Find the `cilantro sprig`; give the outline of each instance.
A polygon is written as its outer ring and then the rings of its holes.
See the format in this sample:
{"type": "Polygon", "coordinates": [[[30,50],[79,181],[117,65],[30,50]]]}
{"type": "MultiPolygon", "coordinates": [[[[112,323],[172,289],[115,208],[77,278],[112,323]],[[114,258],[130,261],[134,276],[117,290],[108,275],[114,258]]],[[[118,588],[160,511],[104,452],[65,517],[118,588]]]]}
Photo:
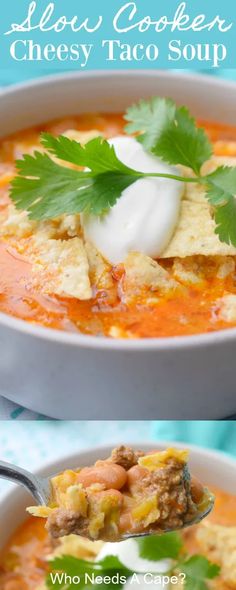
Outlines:
{"type": "Polygon", "coordinates": [[[124,165],[116,155],[114,147],[101,137],[91,140],[84,146],[64,136],[54,137],[46,132],[41,135],[41,143],[47,153],[36,152],[32,155],[24,155],[22,159],[16,162],[17,175],[11,183],[10,195],[17,208],[26,210],[32,219],[41,220],[54,218],[64,214],[75,214],[85,212],[99,216],[110,210],[121,196],[124,190],[142,177],[158,177],[171,179],[186,183],[197,183],[204,186],[206,198],[211,205],[216,224],[216,231],[221,241],[236,246],[236,167],[219,166],[213,173],[203,176],[201,172],[202,166],[211,156],[212,148],[204,130],[197,127],[186,106],[178,107],[172,100],[156,97],[148,101],[141,101],[127,110],[125,118],[128,122],[126,129],[126,133],[138,133],[137,138],[149,152],[171,165],[181,165],[192,170],[193,176],[170,173],[142,173],[124,165]]]}
{"type": "Polygon", "coordinates": [[[136,541],[138,543],[139,551],[140,558],[147,559],[152,561],[156,561],[167,558],[177,559],[182,549],[183,545],[182,538],[178,533],[174,532],[171,532],[160,535],[150,535],[138,538],[136,541]]]}
{"type": "MultiPolygon", "coordinates": [[[[126,568],[121,562],[116,555],[109,555],[103,559],[95,562],[90,562],[70,556],[66,555],[55,558],[49,562],[50,571],[46,579],[46,587],[50,590],[77,590],[75,589],[84,590],[88,588],[96,590],[116,587],[118,590],[123,587],[126,580],[139,572],[126,568]],[[115,584],[108,580],[115,576],[115,584]],[[97,576],[99,576],[99,580],[95,581],[97,576]]],[[[184,551],[181,536],[176,532],[159,535],[155,535],[144,538],[137,539],[140,557],[148,560],[157,562],[162,559],[167,558],[172,559],[172,565],[168,574],[170,578],[173,575],[177,576],[181,574],[181,579],[184,590],[207,590],[207,581],[217,577],[220,571],[220,568],[201,555],[188,556],[184,551]]]]}
{"type": "MultiPolygon", "coordinates": [[[[18,174],[11,183],[10,195],[17,208],[27,210],[30,218],[37,220],[43,220],[57,217],[63,214],[73,214],[85,212],[100,216],[113,206],[126,188],[139,179],[147,176],[164,177],[185,181],[184,177],[172,174],[152,173],[145,174],[134,170],[124,165],[117,157],[113,146],[101,137],[93,139],[83,146],[77,142],[64,136],[56,138],[49,134],[43,133],[41,137],[41,143],[53,156],[68,163],[81,167],[89,168],[89,172],[63,166],[53,160],[47,153],[35,152],[33,156],[28,154],[24,155],[23,159],[15,161],[18,174]]],[[[193,178],[187,180],[193,183],[193,178]]]]}
{"type": "Polygon", "coordinates": [[[208,559],[201,555],[193,555],[178,564],[178,571],[185,575],[184,586],[184,590],[208,590],[207,581],[211,580],[217,577],[220,572],[220,568],[217,564],[211,563],[208,559]]]}
{"type": "Polygon", "coordinates": [[[25,155],[22,160],[17,160],[16,165],[18,175],[13,179],[11,187],[11,197],[17,208],[28,210],[30,218],[38,220],[54,218],[62,214],[69,214],[87,212],[97,215],[101,214],[114,205],[124,189],[141,176],[138,172],[133,171],[120,162],[116,156],[114,148],[106,141],[99,137],[92,140],[83,147],[75,141],[63,136],[56,138],[48,134],[42,134],[41,141],[43,146],[57,158],[71,164],[84,167],[89,167],[90,171],[82,171],[63,166],[55,162],[45,153],[35,152],[33,156],[25,155]]]}
{"type": "Polygon", "coordinates": [[[125,119],[130,121],[126,128],[127,133],[140,132],[138,139],[144,146],[147,149],[160,158],[172,165],[182,165],[190,168],[198,177],[202,164],[212,156],[212,147],[203,129],[197,127],[186,106],[178,107],[172,100],[156,97],[148,101],[141,100],[139,103],[128,108],[125,119]]]}

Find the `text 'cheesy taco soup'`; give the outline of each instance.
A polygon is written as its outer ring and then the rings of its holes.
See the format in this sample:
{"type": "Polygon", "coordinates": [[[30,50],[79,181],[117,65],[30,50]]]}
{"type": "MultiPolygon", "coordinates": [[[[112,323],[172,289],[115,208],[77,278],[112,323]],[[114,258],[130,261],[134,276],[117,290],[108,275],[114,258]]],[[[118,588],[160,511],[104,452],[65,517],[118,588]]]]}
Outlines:
{"type": "Polygon", "coordinates": [[[125,114],[85,114],[21,132],[2,140],[0,146],[0,311],[31,323],[66,331],[115,338],[167,337],[210,332],[236,326],[236,289],[235,272],[236,250],[236,128],[204,122],[195,123],[186,107],[178,107],[171,100],[156,98],[131,106],[125,114]]]}

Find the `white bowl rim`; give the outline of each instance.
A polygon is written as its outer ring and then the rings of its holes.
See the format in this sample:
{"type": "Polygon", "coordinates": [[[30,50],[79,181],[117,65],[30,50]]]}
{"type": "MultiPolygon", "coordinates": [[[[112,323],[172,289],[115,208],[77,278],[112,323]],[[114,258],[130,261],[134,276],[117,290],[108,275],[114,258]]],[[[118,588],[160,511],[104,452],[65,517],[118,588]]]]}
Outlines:
{"type": "Polygon", "coordinates": [[[59,82],[68,79],[74,80],[86,78],[96,78],[105,77],[109,78],[114,77],[136,77],[153,77],[159,75],[164,79],[175,78],[180,82],[203,82],[207,85],[214,86],[218,88],[220,87],[235,90],[236,82],[228,79],[214,77],[209,74],[193,73],[185,72],[182,70],[163,70],[159,69],[153,70],[137,70],[133,69],[125,70],[104,70],[93,70],[82,72],[66,72],[55,74],[47,74],[34,79],[34,78],[25,81],[12,84],[2,88],[0,92],[0,98],[13,94],[17,91],[30,89],[31,87],[49,85],[54,82],[59,82]]]}
{"type": "MultiPolygon", "coordinates": [[[[219,344],[225,341],[234,341],[236,338],[236,328],[229,328],[208,333],[203,333],[191,335],[153,338],[113,339],[108,337],[87,335],[80,333],[67,332],[34,324],[7,314],[0,312],[0,324],[17,331],[39,339],[89,349],[130,351],[157,350],[168,350],[194,348],[219,344]]],[[[212,77],[213,76],[202,74],[190,74],[182,71],[166,70],[93,70],[86,72],[65,72],[61,74],[48,75],[11,85],[0,92],[0,100],[5,97],[9,97],[19,91],[26,91],[31,88],[47,86],[53,83],[65,80],[74,80],[86,78],[114,77],[125,76],[123,77],[137,76],[152,77],[158,74],[167,79],[171,77],[190,84],[197,81],[216,88],[236,89],[236,83],[231,81],[212,77]]]]}
{"type": "Polygon", "coordinates": [[[31,323],[0,312],[0,326],[4,326],[20,333],[26,335],[50,342],[54,342],[58,344],[87,349],[130,351],[157,350],[183,350],[193,348],[198,348],[210,346],[216,346],[224,342],[231,342],[236,340],[236,328],[229,328],[222,330],[207,333],[184,336],[179,336],[155,338],[114,339],[104,336],[96,336],[88,335],[49,328],[31,323]]]}

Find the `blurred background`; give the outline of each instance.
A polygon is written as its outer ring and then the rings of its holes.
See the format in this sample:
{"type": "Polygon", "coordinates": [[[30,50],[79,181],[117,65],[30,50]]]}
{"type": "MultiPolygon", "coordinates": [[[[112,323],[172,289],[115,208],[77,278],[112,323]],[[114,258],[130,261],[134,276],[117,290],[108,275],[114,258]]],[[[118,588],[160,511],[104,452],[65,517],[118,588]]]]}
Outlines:
{"type": "MultiPolygon", "coordinates": [[[[105,421],[25,421],[0,421],[0,458],[23,467],[32,471],[36,470],[46,463],[61,457],[61,458],[87,448],[110,444],[115,446],[119,444],[140,443],[150,441],[151,445],[156,441],[165,441],[173,444],[177,442],[192,444],[202,447],[220,450],[236,458],[236,421],[105,421]]],[[[0,496],[7,492],[12,484],[0,480],[0,496]]]]}

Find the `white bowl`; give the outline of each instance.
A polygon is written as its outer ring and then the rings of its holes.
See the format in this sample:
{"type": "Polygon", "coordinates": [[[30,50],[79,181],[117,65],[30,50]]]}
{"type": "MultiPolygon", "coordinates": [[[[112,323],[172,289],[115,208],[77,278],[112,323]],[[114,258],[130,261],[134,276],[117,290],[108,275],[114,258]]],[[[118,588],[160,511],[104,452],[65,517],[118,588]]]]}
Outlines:
{"type": "MultiPolygon", "coordinates": [[[[236,461],[222,453],[206,449],[202,449],[196,446],[174,443],[175,447],[182,448],[188,448],[190,451],[190,466],[191,472],[210,488],[211,486],[215,486],[229,493],[235,494],[236,484],[236,461]]],[[[9,538],[19,525],[27,519],[25,511],[27,506],[32,504],[32,497],[27,494],[24,490],[18,487],[9,493],[0,503],[0,519],[1,523],[0,544],[0,550],[2,549],[9,538]]],[[[110,446],[93,448],[53,462],[47,465],[39,471],[39,474],[46,477],[59,472],[67,468],[73,468],[92,464],[97,460],[109,456],[111,450],[115,445],[110,446]]],[[[129,444],[135,448],[142,449],[147,451],[154,447],[163,450],[168,446],[173,446],[173,441],[163,442],[153,442],[129,444]]]]}
{"type": "MultiPolygon", "coordinates": [[[[56,331],[31,325],[0,313],[0,393],[26,407],[53,417],[65,419],[113,419],[149,419],[154,418],[165,419],[220,418],[236,412],[235,380],[236,329],[207,334],[183,337],[121,341],[56,331]]],[[[0,95],[0,132],[2,136],[8,133],[55,118],[87,111],[120,111],[135,100],[157,94],[173,97],[177,102],[186,104],[195,116],[205,119],[235,124],[236,84],[207,77],[183,75],[160,71],[123,72],[98,72],[73,74],[51,77],[10,88],[0,95]]]]}

